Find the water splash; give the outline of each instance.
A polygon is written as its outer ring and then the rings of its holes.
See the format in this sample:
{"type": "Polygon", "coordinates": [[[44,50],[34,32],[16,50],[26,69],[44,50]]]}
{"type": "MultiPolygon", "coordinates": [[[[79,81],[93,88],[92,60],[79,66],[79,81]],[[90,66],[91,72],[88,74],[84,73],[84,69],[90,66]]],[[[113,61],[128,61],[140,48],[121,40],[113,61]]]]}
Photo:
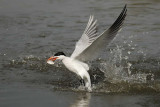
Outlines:
{"type": "MultiPolygon", "coordinates": [[[[137,44],[134,44],[132,40],[128,41],[124,41],[125,46],[124,44],[123,46],[117,45],[114,49],[110,49],[110,53],[106,58],[106,60],[101,61],[100,66],[100,70],[105,73],[106,81],[108,81],[114,83],[121,82],[121,81],[137,83],[146,83],[147,81],[147,77],[151,74],[147,74],[142,72],[133,71],[132,57],[133,55],[131,54],[135,53],[132,51],[135,50],[137,46],[137,44]],[[134,73],[135,72],[137,73],[134,73]]],[[[146,55],[142,49],[137,51],[138,54],[142,54],[143,56],[144,59],[146,55]]],[[[132,36],[129,38],[133,38],[133,36],[132,36]]],[[[154,75],[153,73],[152,75],[154,75]]]]}
{"type": "MultiPolygon", "coordinates": [[[[160,75],[158,71],[153,72],[154,69],[150,68],[149,69],[150,65],[155,65],[159,66],[159,64],[160,60],[156,59],[150,59],[146,57],[146,53],[143,49],[139,49],[137,44],[136,44],[131,40],[127,40],[126,42],[125,40],[123,45],[118,45],[113,48],[111,48],[105,59],[99,59],[93,63],[92,64],[91,73],[92,71],[91,76],[93,92],[103,92],[110,93],[114,92],[118,93],[125,92],[145,92],[149,90],[151,92],[160,92],[160,79],[158,76],[160,75]],[[147,66],[146,68],[143,66],[147,66]]],[[[72,73],[67,70],[66,69],[61,62],[58,62],[51,66],[46,63],[47,56],[42,56],[38,57],[33,55],[28,55],[30,56],[25,56],[19,57],[15,59],[9,60],[8,64],[4,64],[4,68],[2,69],[12,68],[16,69],[17,73],[17,75],[15,76],[24,75],[26,76],[21,79],[29,78],[27,81],[31,79],[38,84],[40,80],[42,82],[41,83],[53,85],[54,89],[61,90],[83,91],[87,91],[83,88],[85,87],[80,86],[78,78],[72,73]],[[32,76],[32,78],[27,77],[26,75],[32,76]],[[27,70],[27,72],[24,71],[27,70]]]]}

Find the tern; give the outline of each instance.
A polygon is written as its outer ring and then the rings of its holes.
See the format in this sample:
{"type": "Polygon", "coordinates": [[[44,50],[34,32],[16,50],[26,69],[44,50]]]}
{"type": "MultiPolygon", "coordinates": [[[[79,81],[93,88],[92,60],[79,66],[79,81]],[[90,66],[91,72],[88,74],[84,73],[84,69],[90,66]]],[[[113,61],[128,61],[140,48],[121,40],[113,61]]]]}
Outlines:
{"type": "Polygon", "coordinates": [[[50,57],[47,61],[48,64],[54,64],[54,61],[57,60],[62,60],[62,61],[66,68],[72,72],[76,73],[84,82],[85,87],[90,93],[92,90],[91,85],[91,81],[90,76],[88,72],[89,68],[88,64],[86,62],[94,59],[98,57],[99,53],[103,51],[101,50],[106,47],[115,37],[120,30],[122,26],[124,21],[127,14],[127,5],[125,5],[122,11],[114,23],[106,30],[100,35],[97,34],[97,20],[95,20],[93,15],[90,15],[90,17],[87,25],[81,37],[76,44],[75,49],[71,56],[69,57],[66,56],[63,52],[59,52],[55,54],[56,55],[50,57]]]}

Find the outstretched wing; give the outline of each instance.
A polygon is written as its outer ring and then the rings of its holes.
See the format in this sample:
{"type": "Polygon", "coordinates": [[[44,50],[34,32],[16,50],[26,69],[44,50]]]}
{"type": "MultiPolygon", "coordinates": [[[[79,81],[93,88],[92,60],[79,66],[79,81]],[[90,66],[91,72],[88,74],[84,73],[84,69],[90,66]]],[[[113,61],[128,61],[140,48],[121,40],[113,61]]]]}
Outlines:
{"type": "Polygon", "coordinates": [[[75,57],[75,59],[83,61],[93,60],[93,59],[97,58],[97,57],[100,52],[105,46],[111,42],[121,28],[126,16],[127,12],[127,11],[126,4],[118,18],[117,19],[108,30],[104,31],[94,42],[93,40],[93,43],[84,50],[79,55],[75,57]]]}
{"type": "Polygon", "coordinates": [[[97,37],[97,23],[96,25],[97,21],[98,20],[94,20],[94,16],[91,15],[89,19],[88,23],[82,36],[76,44],[75,49],[71,56],[73,58],[77,57],[79,54],[83,52],[86,48],[92,44],[95,39],[97,39],[98,35],[97,37]]]}

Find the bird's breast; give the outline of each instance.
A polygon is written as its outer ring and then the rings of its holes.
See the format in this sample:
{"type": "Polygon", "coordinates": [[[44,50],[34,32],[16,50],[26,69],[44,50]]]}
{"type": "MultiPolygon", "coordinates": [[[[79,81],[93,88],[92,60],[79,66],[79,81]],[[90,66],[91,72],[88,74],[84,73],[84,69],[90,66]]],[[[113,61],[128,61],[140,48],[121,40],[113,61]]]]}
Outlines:
{"type": "Polygon", "coordinates": [[[67,58],[62,61],[66,67],[68,69],[73,72],[77,73],[81,71],[85,71],[83,70],[88,71],[89,68],[88,65],[82,62],[75,60],[71,58],[67,58]]]}

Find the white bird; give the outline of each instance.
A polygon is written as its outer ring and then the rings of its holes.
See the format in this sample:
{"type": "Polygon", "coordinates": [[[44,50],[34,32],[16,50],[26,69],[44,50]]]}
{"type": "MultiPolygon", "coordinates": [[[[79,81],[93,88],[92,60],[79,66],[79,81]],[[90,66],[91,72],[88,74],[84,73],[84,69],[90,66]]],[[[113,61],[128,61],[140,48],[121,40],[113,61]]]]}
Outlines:
{"type": "Polygon", "coordinates": [[[96,26],[97,20],[94,20],[94,16],[91,15],[90,17],[87,25],[84,32],[79,40],[76,44],[75,49],[71,56],[69,57],[66,56],[63,52],[59,52],[49,58],[47,62],[49,64],[54,64],[54,61],[60,59],[58,60],[62,60],[63,63],[66,67],[69,70],[77,74],[83,81],[84,79],[85,86],[90,93],[92,90],[91,85],[91,81],[90,76],[88,72],[89,68],[88,64],[84,63],[87,61],[95,59],[103,48],[111,42],[121,28],[122,25],[125,19],[127,12],[127,10],[126,5],[125,5],[120,15],[119,16],[109,29],[104,31],[101,35],[98,36],[97,33],[97,24],[96,26]]]}

